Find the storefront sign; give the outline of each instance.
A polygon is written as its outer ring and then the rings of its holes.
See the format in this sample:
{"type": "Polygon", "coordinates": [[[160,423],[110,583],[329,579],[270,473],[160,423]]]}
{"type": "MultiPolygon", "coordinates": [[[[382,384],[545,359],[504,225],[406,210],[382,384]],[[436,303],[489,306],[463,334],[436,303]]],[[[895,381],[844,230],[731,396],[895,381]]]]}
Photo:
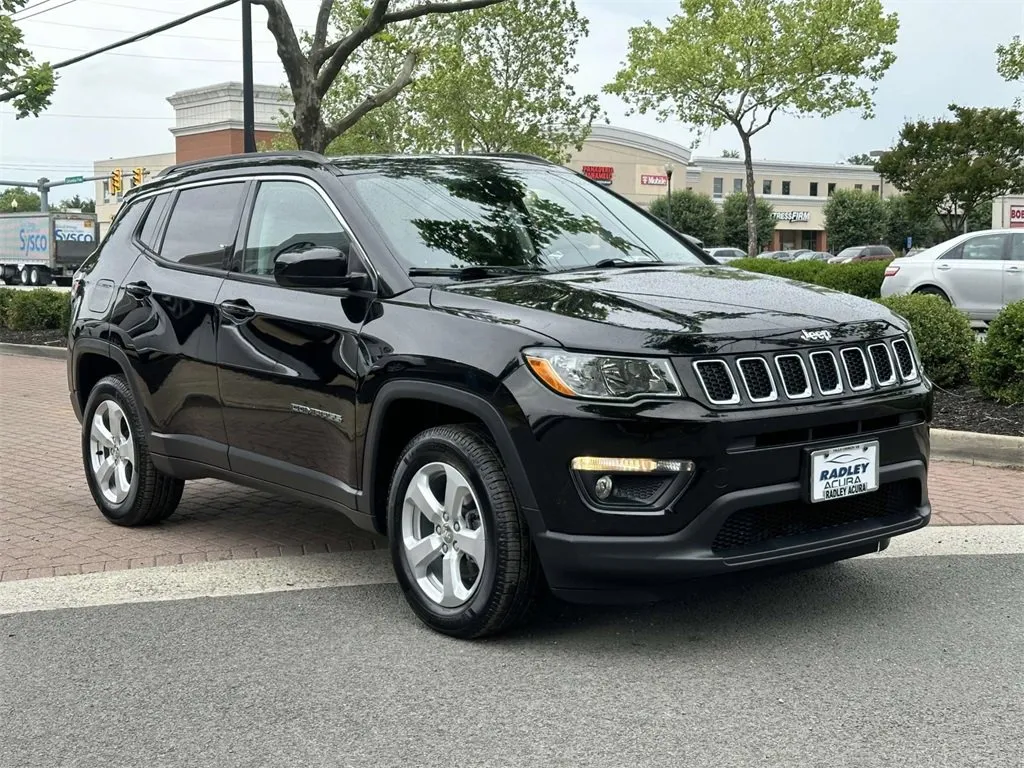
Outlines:
{"type": "Polygon", "coordinates": [[[614,172],[614,168],[610,166],[602,166],[584,165],[582,169],[584,175],[593,180],[605,184],[611,184],[614,172]]]}
{"type": "Polygon", "coordinates": [[[1024,205],[1011,205],[1009,213],[1009,228],[1024,228],[1024,205]]]}
{"type": "Polygon", "coordinates": [[[658,186],[667,186],[668,182],[668,175],[642,174],[641,177],[641,185],[658,186]]]}
{"type": "Polygon", "coordinates": [[[796,222],[810,222],[810,211],[775,211],[773,214],[774,218],[779,221],[796,222]]]}

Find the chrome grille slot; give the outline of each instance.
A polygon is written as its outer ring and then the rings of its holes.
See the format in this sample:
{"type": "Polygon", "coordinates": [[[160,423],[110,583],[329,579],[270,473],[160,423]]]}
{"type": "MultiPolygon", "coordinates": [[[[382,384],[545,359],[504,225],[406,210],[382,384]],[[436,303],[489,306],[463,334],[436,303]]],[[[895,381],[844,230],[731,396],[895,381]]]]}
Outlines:
{"type": "Polygon", "coordinates": [[[841,355],[848,381],[852,391],[858,391],[869,389],[871,385],[866,357],[860,348],[847,348],[842,350],[841,355]]]}
{"type": "Polygon", "coordinates": [[[694,363],[694,368],[706,396],[711,403],[718,405],[724,405],[735,404],[739,402],[739,392],[731,371],[724,360],[702,360],[694,363]]]}
{"type": "Polygon", "coordinates": [[[897,339],[892,346],[900,374],[904,381],[911,381],[918,377],[914,358],[908,342],[904,339],[897,339]]]}
{"type": "Polygon", "coordinates": [[[809,379],[805,364],[800,356],[795,354],[776,355],[775,364],[781,379],[784,393],[791,399],[802,399],[810,397],[812,393],[809,379]]]}
{"type": "Polygon", "coordinates": [[[872,366],[876,381],[881,386],[888,386],[896,383],[897,379],[896,373],[888,347],[882,343],[869,345],[868,350],[871,360],[872,366]]]}
{"type": "Polygon", "coordinates": [[[830,395],[839,393],[843,391],[843,386],[836,359],[831,351],[820,351],[809,354],[819,392],[823,395],[830,395]]]}
{"type": "Polygon", "coordinates": [[[740,358],[737,365],[748,396],[752,402],[769,402],[778,399],[778,395],[768,363],[762,358],[758,357],[740,358]]]}

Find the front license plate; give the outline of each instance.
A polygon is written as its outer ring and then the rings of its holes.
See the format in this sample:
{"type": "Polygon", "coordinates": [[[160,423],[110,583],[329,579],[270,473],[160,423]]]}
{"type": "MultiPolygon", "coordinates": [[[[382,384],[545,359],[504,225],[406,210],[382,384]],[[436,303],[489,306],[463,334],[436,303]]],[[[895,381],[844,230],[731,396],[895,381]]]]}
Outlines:
{"type": "Polygon", "coordinates": [[[877,490],[879,484],[878,441],[872,441],[811,452],[810,473],[811,501],[815,503],[844,498],[877,490]]]}

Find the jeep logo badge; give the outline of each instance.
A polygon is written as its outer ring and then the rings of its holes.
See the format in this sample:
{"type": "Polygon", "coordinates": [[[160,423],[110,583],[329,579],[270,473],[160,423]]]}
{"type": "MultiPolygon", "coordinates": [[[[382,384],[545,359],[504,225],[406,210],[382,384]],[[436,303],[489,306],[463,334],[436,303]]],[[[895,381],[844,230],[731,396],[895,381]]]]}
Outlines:
{"type": "Polygon", "coordinates": [[[817,330],[815,331],[803,330],[801,336],[802,339],[806,341],[822,341],[826,342],[831,340],[831,333],[826,330],[817,330]]]}

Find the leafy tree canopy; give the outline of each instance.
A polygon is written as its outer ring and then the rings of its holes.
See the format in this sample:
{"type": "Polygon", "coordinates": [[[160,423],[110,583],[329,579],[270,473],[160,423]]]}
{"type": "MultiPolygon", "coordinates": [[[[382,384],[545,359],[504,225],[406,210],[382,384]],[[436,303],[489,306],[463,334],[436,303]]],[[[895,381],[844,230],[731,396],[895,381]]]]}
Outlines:
{"type": "Polygon", "coordinates": [[[0,192],[0,212],[32,212],[39,211],[41,207],[41,203],[39,194],[27,190],[23,187],[10,187],[0,192]]]}
{"type": "Polygon", "coordinates": [[[886,233],[886,206],[878,195],[860,190],[837,189],[827,201],[824,207],[825,224],[830,248],[836,252],[851,246],[877,244],[882,243],[886,233]]]}
{"type": "Polygon", "coordinates": [[[28,0],[0,0],[0,103],[10,102],[16,111],[19,118],[38,114],[49,105],[51,95],[55,87],[55,74],[48,63],[36,63],[33,55],[24,45],[24,37],[13,18],[13,14],[23,9],[28,0]]]}
{"type": "Polygon", "coordinates": [[[876,160],[866,153],[860,153],[849,157],[846,162],[852,165],[873,166],[876,160]]]}
{"type": "Polygon", "coordinates": [[[95,201],[91,199],[83,199],[80,195],[76,194],[75,196],[63,200],[56,206],[58,210],[80,210],[85,213],[95,213],[95,201]]]}
{"type": "Polygon", "coordinates": [[[695,192],[691,190],[672,191],[671,201],[668,196],[659,198],[650,205],[650,212],[664,221],[669,222],[674,229],[697,238],[709,246],[717,245],[721,235],[721,211],[714,201],[709,195],[695,192]],[[668,213],[671,205],[671,217],[668,213]]]}
{"type": "Polygon", "coordinates": [[[770,124],[777,113],[828,116],[850,108],[871,115],[875,85],[896,58],[891,49],[896,42],[898,27],[897,15],[884,13],[881,0],[680,0],[680,12],[662,28],[650,22],[630,30],[627,60],[606,91],[622,97],[632,108],[642,113],[653,112],[662,120],[676,119],[700,129],[732,126],[740,136],[746,169],[748,252],[755,252],[758,236],[750,139],[770,124]]]}
{"type": "Polygon", "coordinates": [[[902,128],[896,146],[878,161],[879,174],[905,192],[909,203],[917,209],[933,211],[939,215],[947,233],[952,235],[963,231],[965,221],[980,207],[988,206],[995,197],[1024,192],[1024,117],[1019,109],[973,108],[950,105],[952,116],[931,121],[908,122],[902,128]]]}
{"type": "Polygon", "coordinates": [[[996,50],[997,58],[997,70],[1001,77],[1008,81],[1024,80],[1024,40],[1018,35],[1012,38],[1010,42],[997,46],[996,50]]]}
{"type": "MultiPolygon", "coordinates": [[[[724,198],[722,208],[722,236],[720,246],[748,249],[747,214],[747,196],[745,192],[736,191],[724,198]]],[[[756,215],[757,227],[755,252],[761,251],[771,243],[776,224],[773,206],[768,202],[760,198],[756,198],[757,211],[756,215]]]]}

